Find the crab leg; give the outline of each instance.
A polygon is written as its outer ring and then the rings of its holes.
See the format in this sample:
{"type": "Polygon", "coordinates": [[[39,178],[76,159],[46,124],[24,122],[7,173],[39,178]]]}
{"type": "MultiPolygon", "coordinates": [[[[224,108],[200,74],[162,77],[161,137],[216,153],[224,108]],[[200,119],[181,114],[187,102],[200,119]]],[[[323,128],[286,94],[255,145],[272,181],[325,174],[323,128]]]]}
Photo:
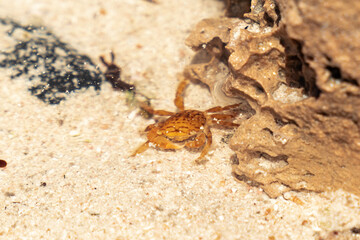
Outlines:
{"type": "Polygon", "coordinates": [[[175,113],[169,111],[161,110],[155,110],[150,106],[149,106],[145,103],[140,103],[140,108],[141,108],[147,112],[152,115],[167,116],[171,116],[175,114],[175,113]]]}
{"type": "Polygon", "coordinates": [[[131,157],[137,156],[136,155],[141,153],[145,151],[149,148],[149,145],[150,141],[148,141],[146,142],[137,148],[130,156],[131,157]]]}
{"type": "Polygon", "coordinates": [[[195,161],[195,162],[200,163],[203,159],[210,149],[210,147],[212,143],[212,134],[209,128],[205,126],[204,133],[206,137],[206,143],[200,155],[195,161]]]}
{"type": "Polygon", "coordinates": [[[184,111],[184,97],[183,95],[186,88],[190,82],[188,79],[182,76],[180,77],[182,78],[177,88],[176,93],[175,99],[174,102],[175,106],[177,107],[179,111],[184,111]]]}
{"type": "Polygon", "coordinates": [[[111,61],[110,63],[106,62],[103,56],[100,56],[100,59],[103,64],[107,67],[112,66],[110,65],[114,65],[115,56],[113,52],[111,51],[110,55],[111,53],[111,61]]]}
{"type": "Polygon", "coordinates": [[[153,137],[152,141],[149,140],[136,149],[133,154],[130,155],[130,157],[133,157],[144,152],[145,151],[150,147],[150,144],[152,144],[161,149],[169,149],[174,150],[179,149],[185,147],[182,145],[177,145],[173,143],[166,138],[162,136],[158,136],[154,138],[153,137]]]}
{"type": "Polygon", "coordinates": [[[173,149],[171,150],[179,149],[184,147],[184,145],[179,145],[175,144],[165,137],[163,136],[158,136],[152,139],[151,138],[151,143],[157,147],[161,149],[173,149]]]}
{"type": "Polygon", "coordinates": [[[232,114],[214,114],[208,115],[212,118],[210,119],[217,120],[232,119],[238,114],[234,113],[232,114]]]}
{"type": "Polygon", "coordinates": [[[211,108],[205,111],[206,112],[217,112],[229,110],[236,108],[242,105],[244,103],[240,103],[236,104],[230,105],[224,107],[218,106],[211,108]]]}
{"type": "Polygon", "coordinates": [[[222,126],[227,127],[237,127],[241,125],[236,123],[230,122],[229,122],[221,120],[212,120],[212,122],[213,124],[222,126]]]}

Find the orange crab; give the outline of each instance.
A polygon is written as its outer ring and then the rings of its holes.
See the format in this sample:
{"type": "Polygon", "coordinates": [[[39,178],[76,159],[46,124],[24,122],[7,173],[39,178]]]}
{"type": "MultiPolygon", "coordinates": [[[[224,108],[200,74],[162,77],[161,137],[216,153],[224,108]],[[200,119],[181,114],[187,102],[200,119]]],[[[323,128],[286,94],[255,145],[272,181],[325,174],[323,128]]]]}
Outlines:
{"type": "Polygon", "coordinates": [[[165,120],[148,126],[145,130],[147,133],[147,141],[135,150],[135,152],[130,156],[134,156],[143,152],[151,146],[154,146],[160,149],[172,149],[172,150],[184,148],[195,149],[199,149],[203,147],[201,154],[196,160],[196,162],[200,163],[208,152],[212,143],[212,134],[210,130],[210,126],[218,125],[228,127],[237,127],[239,124],[231,122],[238,113],[237,109],[242,105],[242,103],[221,107],[219,106],[211,108],[205,111],[193,110],[185,110],[184,107],[183,93],[190,81],[186,79],[183,79],[178,86],[174,103],[178,109],[177,113],[161,110],[155,110],[146,104],[141,104],[141,107],[147,112],[153,115],[166,116],[171,116],[165,120]]]}

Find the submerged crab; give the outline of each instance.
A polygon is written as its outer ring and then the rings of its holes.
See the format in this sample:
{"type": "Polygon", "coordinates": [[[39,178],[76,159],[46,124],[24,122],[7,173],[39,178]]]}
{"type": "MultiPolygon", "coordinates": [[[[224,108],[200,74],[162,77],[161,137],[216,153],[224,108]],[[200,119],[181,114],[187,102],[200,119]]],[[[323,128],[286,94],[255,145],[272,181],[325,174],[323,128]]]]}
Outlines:
{"type": "Polygon", "coordinates": [[[237,127],[239,124],[231,122],[238,113],[238,110],[242,103],[221,107],[219,106],[211,108],[205,111],[193,110],[184,110],[184,103],[182,94],[189,83],[190,82],[184,78],[180,83],[177,89],[176,96],[174,102],[178,109],[177,113],[161,110],[155,110],[145,104],[140,105],[144,110],[153,115],[166,116],[171,116],[165,120],[148,126],[145,130],[147,133],[147,141],[139,147],[131,156],[134,156],[143,152],[149,148],[149,146],[154,146],[161,149],[173,149],[173,150],[182,148],[199,149],[203,147],[201,154],[196,160],[196,162],[200,162],[209,151],[212,141],[212,134],[210,130],[210,126],[218,125],[228,127],[237,127]]]}
{"type": "Polygon", "coordinates": [[[121,68],[114,63],[115,57],[114,53],[112,51],[111,54],[111,62],[107,62],[102,55],[101,57],[100,55],[100,60],[107,68],[105,75],[106,80],[110,82],[113,88],[116,89],[123,91],[134,91],[135,93],[135,86],[122,81],[120,76],[121,74],[121,68]]]}

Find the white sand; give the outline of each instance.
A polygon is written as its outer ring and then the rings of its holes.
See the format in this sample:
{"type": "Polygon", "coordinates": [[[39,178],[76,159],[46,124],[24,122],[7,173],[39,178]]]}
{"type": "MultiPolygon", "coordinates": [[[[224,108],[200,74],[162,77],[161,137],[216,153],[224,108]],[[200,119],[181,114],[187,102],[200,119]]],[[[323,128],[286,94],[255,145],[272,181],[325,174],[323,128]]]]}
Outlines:
{"type": "MultiPolygon", "coordinates": [[[[150,149],[141,155],[134,158],[128,156],[137,146],[146,140],[141,131],[154,120],[146,120],[136,114],[137,110],[127,106],[124,93],[113,91],[109,83],[103,84],[100,94],[92,90],[75,94],[58,106],[49,106],[31,96],[24,86],[25,80],[11,81],[5,70],[0,68],[1,83],[0,94],[0,158],[7,160],[8,166],[0,171],[0,239],[317,239],[328,231],[348,229],[360,224],[360,202],[358,198],[343,192],[319,194],[311,193],[291,193],[277,199],[270,199],[259,189],[237,181],[232,177],[230,157],[233,153],[221,139],[233,131],[213,130],[214,142],[206,164],[197,166],[193,160],[200,154],[186,151],[167,152],[150,149]],[[295,195],[301,202],[291,200],[295,195]]],[[[7,16],[24,24],[34,23],[46,25],[52,32],[99,64],[98,56],[113,50],[117,56],[116,62],[123,67],[123,75],[137,86],[138,90],[152,97],[152,105],[159,109],[174,110],[173,100],[177,81],[175,74],[191,61],[192,51],[184,45],[184,41],[193,25],[203,18],[222,15],[222,2],[215,0],[158,0],[159,4],[153,4],[143,0],[100,1],[92,0],[68,0],[58,1],[36,0],[0,1],[0,17],[7,16]]],[[[205,109],[214,105],[206,88],[190,85],[185,102],[188,108],[205,109]]]]}

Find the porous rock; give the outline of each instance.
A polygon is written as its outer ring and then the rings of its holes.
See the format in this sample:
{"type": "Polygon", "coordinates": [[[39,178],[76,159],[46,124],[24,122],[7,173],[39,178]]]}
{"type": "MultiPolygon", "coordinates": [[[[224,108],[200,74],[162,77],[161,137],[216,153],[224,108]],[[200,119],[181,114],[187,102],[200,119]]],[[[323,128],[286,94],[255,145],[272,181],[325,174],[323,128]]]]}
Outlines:
{"type": "Polygon", "coordinates": [[[276,197],[289,190],[313,191],[317,192],[340,189],[360,195],[360,73],[359,69],[360,63],[360,21],[356,14],[360,12],[360,4],[335,1],[318,2],[314,0],[296,1],[266,1],[252,1],[251,13],[245,14],[246,19],[232,18],[209,19],[201,21],[190,35],[186,43],[198,52],[191,64],[184,69],[184,76],[207,84],[216,100],[222,100],[223,104],[233,102],[229,97],[248,102],[251,114],[241,123],[229,145],[236,153],[238,161],[233,167],[234,175],[240,179],[250,181],[263,188],[269,196],[276,197]]]}

